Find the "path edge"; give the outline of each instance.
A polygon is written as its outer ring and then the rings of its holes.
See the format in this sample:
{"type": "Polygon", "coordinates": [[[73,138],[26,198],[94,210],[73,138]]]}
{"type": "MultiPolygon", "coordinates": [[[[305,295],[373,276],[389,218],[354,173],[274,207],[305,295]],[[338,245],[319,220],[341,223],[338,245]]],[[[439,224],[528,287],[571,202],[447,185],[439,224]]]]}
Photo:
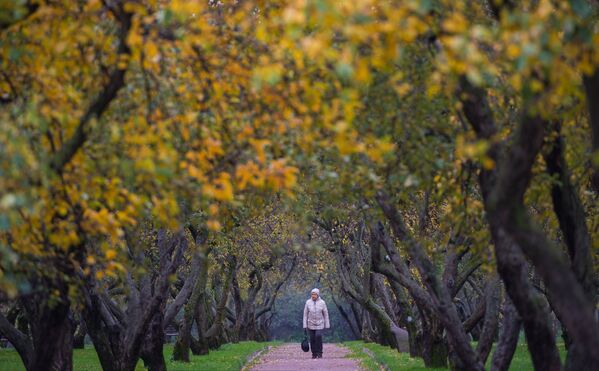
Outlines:
{"type": "Polygon", "coordinates": [[[277,346],[273,345],[267,345],[267,346],[254,352],[246,358],[245,362],[242,366],[240,370],[241,371],[249,371],[251,367],[255,365],[258,358],[269,351],[275,347],[277,346]]]}
{"type": "MultiPolygon", "coordinates": [[[[349,350],[347,357],[353,358],[352,357],[353,354],[355,356],[360,353],[360,352],[366,354],[374,363],[378,368],[379,371],[391,371],[388,365],[378,359],[374,353],[369,349],[364,346],[362,346],[360,350],[355,350],[349,347],[342,343],[337,344],[349,350]]],[[[361,370],[370,370],[370,368],[365,365],[363,360],[358,359],[360,358],[355,358],[358,362],[359,366],[361,370]]]]}
{"type": "Polygon", "coordinates": [[[390,371],[390,369],[388,365],[383,362],[381,362],[371,350],[365,347],[362,347],[362,351],[370,357],[378,366],[380,371],[390,371]]]}

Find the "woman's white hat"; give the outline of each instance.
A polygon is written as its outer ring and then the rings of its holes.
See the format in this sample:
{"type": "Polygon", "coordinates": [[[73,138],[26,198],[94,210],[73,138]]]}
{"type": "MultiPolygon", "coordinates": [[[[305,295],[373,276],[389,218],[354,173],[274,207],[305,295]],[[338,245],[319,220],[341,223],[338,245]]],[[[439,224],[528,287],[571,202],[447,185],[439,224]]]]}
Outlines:
{"type": "Polygon", "coordinates": [[[317,288],[313,288],[315,289],[312,289],[311,293],[317,293],[315,294],[319,295],[319,289],[317,288]]]}

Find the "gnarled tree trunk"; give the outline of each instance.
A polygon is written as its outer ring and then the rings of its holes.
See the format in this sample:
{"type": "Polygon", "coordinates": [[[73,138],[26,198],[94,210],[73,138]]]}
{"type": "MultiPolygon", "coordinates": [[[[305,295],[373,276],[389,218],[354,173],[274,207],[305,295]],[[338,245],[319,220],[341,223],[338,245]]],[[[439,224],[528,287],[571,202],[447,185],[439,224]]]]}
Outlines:
{"type": "Polygon", "coordinates": [[[493,355],[491,369],[493,371],[506,371],[508,370],[515,351],[517,346],[521,326],[521,322],[516,309],[510,299],[506,296],[503,307],[503,315],[502,328],[497,345],[496,349],[493,355]]]}
{"type": "Polygon", "coordinates": [[[184,307],[184,315],[179,330],[179,335],[173,349],[173,359],[177,361],[190,362],[190,354],[191,346],[193,341],[191,332],[193,326],[194,316],[203,299],[205,292],[208,275],[208,255],[210,251],[206,245],[203,251],[198,254],[198,260],[196,264],[199,268],[199,272],[190,297],[187,303],[184,307]]]}
{"type": "MultiPolygon", "coordinates": [[[[159,270],[152,275],[148,274],[139,277],[139,282],[135,282],[131,274],[127,278],[129,292],[126,311],[122,311],[117,304],[90,279],[87,283],[86,292],[86,300],[83,313],[89,333],[92,339],[103,369],[118,371],[130,371],[134,370],[144,347],[146,348],[146,357],[152,366],[160,369],[165,366],[162,354],[164,308],[170,283],[169,277],[176,272],[183,259],[183,253],[187,248],[187,240],[183,231],[179,231],[169,238],[163,229],[157,232],[156,244],[159,252],[159,270]],[[156,352],[159,347],[161,352],[150,355],[147,354],[148,348],[156,352]]],[[[139,262],[144,261],[144,251],[139,251],[139,262]]]]}
{"type": "MultiPolygon", "coordinates": [[[[558,371],[561,367],[555,341],[546,339],[551,334],[544,319],[532,315],[527,308],[536,308],[539,313],[538,302],[531,300],[530,294],[534,294],[521,273],[523,262],[519,248],[525,253],[541,276],[552,299],[557,314],[578,346],[572,354],[583,364],[599,364],[599,359],[591,344],[599,343],[599,330],[593,314],[594,309],[583,288],[557,248],[533,223],[523,204],[523,197],[532,175],[531,170],[543,141],[546,122],[539,117],[532,116],[525,108],[508,150],[502,151],[507,143],[492,144],[489,156],[498,164],[495,170],[481,170],[480,183],[488,218],[494,240],[499,272],[506,285],[506,289],[523,319],[529,345],[535,368],[558,371]],[[542,328],[544,333],[533,330],[542,328]]],[[[480,139],[490,140],[498,132],[484,90],[474,87],[463,77],[460,92],[465,115],[480,139]]]]}
{"type": "Polygon", "coordinates": [[[167,371],[166,364],[163,353],[164,338],[165,336],[163,322],[163,310],[159,310],[154,315],[149,325],[140,354],[146,368],[151,371],[167,371]]]}
{"type": "Polygon", "coordinates": [[[425,366],[432,368],[447,367],[448,354],[449,354],[447,343],[443,336],[444,329],[441,323],[435,318],[427,315],[428,318],[422,318],[422,356],[425,366]]]}
{"type": "Polygon", "coordinates": [[[488,279],[485,289],[485,294],[484,298],[486,307],[485,312],[482,332],[478,341],[477,352],[482,362],[485,363],[488,357],[497,334],[499,314],[500,296],[500,283],[498,277],[494,275],[488,279]]]}

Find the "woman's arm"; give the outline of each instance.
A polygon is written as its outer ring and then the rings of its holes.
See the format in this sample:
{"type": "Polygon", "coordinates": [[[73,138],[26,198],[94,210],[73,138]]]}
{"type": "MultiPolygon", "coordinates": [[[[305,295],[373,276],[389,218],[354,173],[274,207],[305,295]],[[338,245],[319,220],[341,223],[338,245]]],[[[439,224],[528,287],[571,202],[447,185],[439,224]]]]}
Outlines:
{"type": "Polygon", "coordinates": [[[329,316],[328,311],[326,304],[327,303],[324,303],[323,314],[325,323],[325,327],[326,329],[330,328],[329,316]]]}
{"type": "Polygon", "coordinates": [[[304,309],[303,320],[303,328],[306,329],[307,327],[307,322],[308,310],[308,306],[306,302],[304,309]]]}

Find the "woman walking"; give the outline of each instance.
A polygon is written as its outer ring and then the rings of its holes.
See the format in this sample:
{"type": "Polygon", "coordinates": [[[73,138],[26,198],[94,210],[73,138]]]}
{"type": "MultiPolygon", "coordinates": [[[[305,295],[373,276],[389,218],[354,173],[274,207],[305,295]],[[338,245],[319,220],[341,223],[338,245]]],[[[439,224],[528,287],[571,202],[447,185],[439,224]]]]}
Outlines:
{"type": "Polygon", "coordinates": [[[324,329],[330,328],[329,316],[325,301],[320,298],[319,289],[315,288],[311,292],[311,298],[307,300],[304,308],[303,323],[303,328],[308,330],[310,338],[310,346],[312,353],[312,358],[322,358],[322,333],[324,329]]]}

